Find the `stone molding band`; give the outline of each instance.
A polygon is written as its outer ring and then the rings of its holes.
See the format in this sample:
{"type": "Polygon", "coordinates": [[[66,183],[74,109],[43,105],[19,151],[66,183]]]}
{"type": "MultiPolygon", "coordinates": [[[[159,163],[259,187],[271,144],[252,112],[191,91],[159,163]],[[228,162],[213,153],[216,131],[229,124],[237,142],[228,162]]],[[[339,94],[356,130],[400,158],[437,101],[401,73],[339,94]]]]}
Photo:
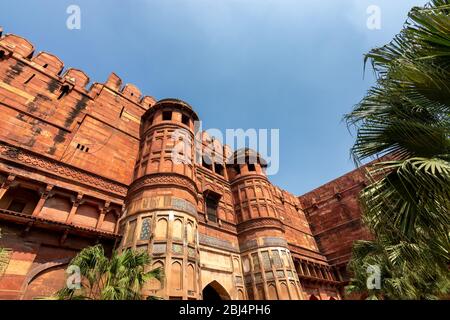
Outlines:
{"type": "Polygon", "coordinates": [[[150,188],[153,186],[173,186],[180,187],[187,190],[192,193],[195,199],[197,199],[198,191],[196,184],[190,179],[180,174],[174,173],[156,173],[146,175],[134,181],[130,186],[128,195],[132,194],[140,189],[150,188]]]}
{"type": "Polygon", "coordinates": [[[230,251],[235,253],[239,253],[239,249],[234,246],[232,242],[222,239],[220,239],[203,234],[199,234],[199,244],[202,245],[211,247],[223,250],[230,251]]]}
{"type": "Polygon", "coordinates": [[[282,247],[288,249],[289,249],[287,242],[285,239],[277,237],[264,237],[258,240],[261,240],[259,241],[255,239],[246,241],[245,243],[240,244],[240,252],[242,253],[251,250],[253,250],[266,247],[282,247]]]}
{"type": "Polygon", "coordinates": [[[266,228],[271,228],[278,229],[283,232],[284,232],[284,227],[282,223],[279,219],[271,217],[262,217],[258,218],[254,218],[243,222],[238,224],[237,227],[237,232],[240,233],[244,233],[252,230],[266,228]]]}
{"type": "Polygon", "coordinates": [[[39,155],[35,153],[18,147],[14,147],[0,141],[0,159],[3,159],[19,163],[26,166],[35,168],[75,181],[95,187],[95,188],[112,192],[121,196],[125,196],[127,192],[127,186],[122,184],[111,181],[107,179],[85,171],[46,157],[39,155]]]}
{"type": "Polygon", "coordinates": [[[190,215],[196,219],[198,219],[197,211],[195,206],[189,202],[183,199],[177,197],[169,196],[156,196],[152,197],[146,197],[134,200],[127,207],[127,216],[129,216],[153,210],[170,209],[184,212],[190,215]]]}

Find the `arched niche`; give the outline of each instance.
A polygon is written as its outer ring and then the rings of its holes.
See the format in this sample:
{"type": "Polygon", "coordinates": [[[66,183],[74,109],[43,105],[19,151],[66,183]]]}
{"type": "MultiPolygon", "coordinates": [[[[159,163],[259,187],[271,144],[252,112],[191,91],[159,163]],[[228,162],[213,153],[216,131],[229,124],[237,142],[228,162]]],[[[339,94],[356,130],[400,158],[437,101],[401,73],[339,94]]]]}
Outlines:
{"type": "Polygon", "coordinates": [[[160,218],[157,220],[155,234],[155,238],[162,239],[166,239],[167,237],[167,231],[168,223],[166,218],[160,218]]]}
{"type": "Polygon", "coordinates": [[[173,262],[171,266],[170,279],[170,288],[174,290],[179,290],[183,289],[183,280],[182,282],[183,277],[182,266],[180,262],[176,261],[174,262],[173,262]]]}
{"type": "Polygon", "coordinates": [[[178,239],[182,239],[183,237],[183,223],[181,219],[175,219],[173,222],[173,238],[178,239]]]}
{"type": "Polygon", "coordinates": [[[196,290],[196,282],[195,269],[193,265],[191,264],[189,264],[187,268],[187,280],[188,290],[195,292],[196,290]]]}
{"type": "Polygon", "coordinates": [[[268,287],[269,300],[278,300],[278,296],[276,288],[274,284],[269,284],[268,287]]]}

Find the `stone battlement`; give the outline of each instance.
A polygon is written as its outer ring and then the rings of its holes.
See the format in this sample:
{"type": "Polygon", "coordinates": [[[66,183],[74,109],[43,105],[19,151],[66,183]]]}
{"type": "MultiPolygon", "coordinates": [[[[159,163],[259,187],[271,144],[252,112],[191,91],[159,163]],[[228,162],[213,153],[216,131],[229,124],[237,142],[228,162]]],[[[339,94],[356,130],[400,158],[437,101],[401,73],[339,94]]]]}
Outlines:
{"type": "Polygon", "coordinates": [[[0,59],[5,59],[11,57],[28,64],[36,70],[51,76],[60,83],[67,85],[81,91],[89,96],[96,93],[96,89],[97,85],[102,85],[106,86],[118,94],[146,110],[150,108],[156,102],[154,98],[150,96],[143,96],[139,88],[132,84],[122,84],[122,79],[113,72],[105,83],[100,83],[94,82],[88,87],[90,80],[89,76],[81,70],[74,68],[64,69],[64,62],[56,56],[50,53],[42,51],[35,55],[35,46],[24,38],[14,34],[3,34],[0,30],[0,59]]]}

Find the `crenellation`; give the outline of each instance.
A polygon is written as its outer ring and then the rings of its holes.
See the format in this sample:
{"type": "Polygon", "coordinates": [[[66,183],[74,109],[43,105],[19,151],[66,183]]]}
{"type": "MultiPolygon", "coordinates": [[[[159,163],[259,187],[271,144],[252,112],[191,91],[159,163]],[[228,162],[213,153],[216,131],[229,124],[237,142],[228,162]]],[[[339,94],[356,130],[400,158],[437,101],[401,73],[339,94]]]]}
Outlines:
{"type": "Polygon", "coordinates": [[[40,52],[32,58],[31,61],[45,69],[51,74],[58,76],[62,73],[62,71],[64,68],[64,63],[57,57],[56,56],[46,52],[40,52]]]}
{"type": "Polygon", "coordinates": [[[105,84],[105,86],[106,86],[115,91],[120,92],[122,85],[122,80],[118,75],[113,72],[109,75],[109,76],[105,84]]]}
{"type": "Polygon", "coordinates": [[[63,79],[67,79],[68,80],[72,83],[78,88],[81,89],[86,92],[86,87],[90,80],[86,73],[78,69],[74,68],[70,68],[65,71],[65,72],[62,77],[63,79]]]}
{"type": "Polygon", "coordinates": [[[15,54],[19,56],[27,59],[31,58],[33,54],[35,49],[33,45],[29,41],[22,37],[17,35],[11,34],[5,34],[0,40],[0,47],[6,47],[6,49],[11,51],[15,54]]]}
{"type": "Polygon", "coordinates": [[[135,85],[131,84],[126,84],[123,88],[121,92],[122,92],[122,94],[132,101],[136,103],[139,103],[141,99],[141,95],[142,95],[140,91],[135,85]]]}

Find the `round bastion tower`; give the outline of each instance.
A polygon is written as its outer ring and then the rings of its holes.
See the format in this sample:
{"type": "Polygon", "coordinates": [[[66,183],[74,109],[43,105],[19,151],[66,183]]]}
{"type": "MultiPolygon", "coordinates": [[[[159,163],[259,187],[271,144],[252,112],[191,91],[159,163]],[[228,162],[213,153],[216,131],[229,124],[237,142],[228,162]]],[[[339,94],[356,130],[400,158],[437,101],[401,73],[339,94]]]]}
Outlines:
{"type": "Polygon", "coordinates": [[[159,101],[142,115],[140,134],[140,146],[135,168],[133,181],[130,185],[125,203],[125,213],[120,225],[123,236],[120,249],[131,248],[148,251],[153,258],[151,269],[162,266],[165,276],[163,281],[151,280],[144,289],[143,295],[153,295],[168,299],[199,299],[201,291],[197,231],[198,227],[197,212],[197,187],[194,181],[195,174],[194,170],[193,152],[194,124],[198,117],[191,107],[185,102],[174,99],[165,99],[159,101]],[[177,159],[174,154],[182,157],[177,159]]]}
{"type": "Polygon", "coordinates": [[[284,227],[276,207],[270,188],[270,183],[265,174],[266,162],[255,151],[248,149],[239,149],[233,155],[233,162],[229,161],[228,169],[235,206],[238,237],[244,274],[244,280],[249,299],[296,300],[301,298],[300,284],[286,240],[284,233],[284,227]]]}

